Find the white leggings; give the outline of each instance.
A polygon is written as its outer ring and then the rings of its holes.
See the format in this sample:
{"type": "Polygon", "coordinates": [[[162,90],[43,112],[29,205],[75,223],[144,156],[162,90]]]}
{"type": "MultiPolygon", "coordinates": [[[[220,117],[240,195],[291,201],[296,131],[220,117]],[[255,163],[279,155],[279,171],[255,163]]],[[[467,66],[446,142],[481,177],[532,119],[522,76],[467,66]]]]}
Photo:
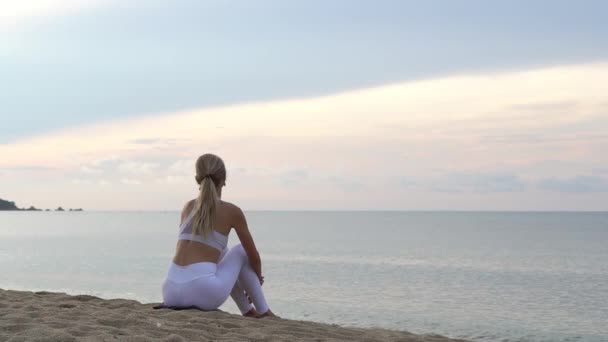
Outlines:
{"type": "Polygon", "coordinates": [[[172,262],[167,277],[162,286],[164,304],[168,306],[181,307],[195,306],[203,310],[214,310],[218,308],[231,296],[243,314],[251,310],[252,306],[243,291],[246,291],[259,313],[265,313],[269,309],[258,277],[251,267],[247,256],[241,244],[239,244],[229,249],[227,248],[222,251],[217,264],[212,262],[200,262],[181,267],[172,262]]]}

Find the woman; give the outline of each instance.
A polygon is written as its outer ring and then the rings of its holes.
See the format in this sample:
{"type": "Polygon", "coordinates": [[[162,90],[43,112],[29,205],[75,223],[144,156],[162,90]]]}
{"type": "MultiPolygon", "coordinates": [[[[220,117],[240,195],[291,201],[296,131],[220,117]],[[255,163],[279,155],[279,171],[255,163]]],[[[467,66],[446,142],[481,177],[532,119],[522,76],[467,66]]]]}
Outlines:
{"type": "Polygon", "coordinates": [[[182,213],[176,252],[162,288],[164,304],[168,306],[181,307],[195,306],[203,310],[215,310],[225,302],[230,294],[243,315],[249,317],[276,317],[268,306],[262,288],[263,280],[260,257],[248,228],[244,213],[235,205],[221,200],[221,192],[226,180],[226,171],[224,163],[218,156],[211,154],[203,154],[196,162],[196,180],[199,185],[200,191],[198,198],[187,202],[182,213]],[[226,249],[229,234],[234,228],[242,244],[226,249]]]}

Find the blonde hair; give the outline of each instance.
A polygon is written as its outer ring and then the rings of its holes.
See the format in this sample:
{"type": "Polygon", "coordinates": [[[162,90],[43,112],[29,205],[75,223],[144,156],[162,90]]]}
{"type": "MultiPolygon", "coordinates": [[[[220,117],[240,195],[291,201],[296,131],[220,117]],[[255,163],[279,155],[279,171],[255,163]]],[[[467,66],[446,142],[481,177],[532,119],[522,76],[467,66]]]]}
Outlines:
{"type": "Polygon", "coordinates": [[[226,172],[225,165],[221,158],[213,154],[204,154],[197,159],[196,164],[196,174],[195,179],[199,185],[200,191],[199,195],[195,203],[195,211],[193,217],[193,221],[192,232],[193,236],[197,234],[204,238],[208,236],[213,230],[216,214],[216,210],[220,200],[220,196],[218,190],[223,186],[226,179],[226,172]]]}

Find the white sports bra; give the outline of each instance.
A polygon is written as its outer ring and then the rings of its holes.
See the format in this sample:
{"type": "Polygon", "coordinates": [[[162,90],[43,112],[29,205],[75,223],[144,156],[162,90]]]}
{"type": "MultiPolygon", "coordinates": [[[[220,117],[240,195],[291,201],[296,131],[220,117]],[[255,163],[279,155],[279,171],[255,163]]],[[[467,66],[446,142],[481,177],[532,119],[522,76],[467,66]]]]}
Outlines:
{"type": "Polygon", "coordinates": [[[195,210],[193,209],[184,222],[180,225],[179,230],[178,240],[185,240],[194,241],[205,244],[221,251],[226,248],[228,240],[228,236],[224,235],[220,233],[215,230],[205,238],[197,234],[193,235],[192,232],[192,223],[195,210]]]}

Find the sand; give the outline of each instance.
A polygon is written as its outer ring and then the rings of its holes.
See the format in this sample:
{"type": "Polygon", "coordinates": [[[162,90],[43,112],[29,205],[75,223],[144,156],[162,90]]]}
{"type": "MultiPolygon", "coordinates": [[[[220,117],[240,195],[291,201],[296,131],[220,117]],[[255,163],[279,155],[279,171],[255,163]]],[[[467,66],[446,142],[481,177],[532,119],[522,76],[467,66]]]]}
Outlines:
{"type": "Polygon", "coordinates": [[[414,342],[423,341],[446,342],[463,341],[451,339],[436,335],[415,335],[407,332],[378,329],[347,328],[334,325],[274,318],[254,319],[219,311],[207,312],[188,310],[153,309],[154,304],[142,304],[134,300],[116,299],[107,300],[87,295],[72,296],[61,293],[12,291],[0,289],[0,341],[257,341],[401,341],[414,342]]]}

